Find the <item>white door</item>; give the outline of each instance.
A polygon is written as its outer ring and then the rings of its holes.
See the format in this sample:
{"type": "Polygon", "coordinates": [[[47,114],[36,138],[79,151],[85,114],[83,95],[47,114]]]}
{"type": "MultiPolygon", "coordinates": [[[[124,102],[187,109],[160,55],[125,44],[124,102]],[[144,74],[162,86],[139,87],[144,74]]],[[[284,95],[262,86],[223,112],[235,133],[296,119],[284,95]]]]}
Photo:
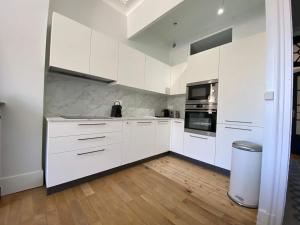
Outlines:
{"type": "Polygon", "coordinates": [[[185,132],[184,135],[184,155],[193,159],[195,159],[209,164],[214,165],[215,153],[215,137],[212,137],[195,134],[185,132]]]}
{"type": "Polygon", "coordinates": [[[171,151],[176,153],[184,155],[183,154],[183,149],[184,131],[184,121],[182,120],[174,120],[172,121],[171,130],[171,151]]]}
{"type": "Polygon", "coordinates": [[[245,126],[229,125],[223,124],[219,124],[217,125],[216,148],[216,152],[215,165],[221,168],[228,169],[226,170],[231,170],[231,163],[232,147],[232,142],[237,141],[241,140],[253,142],[257,144],[261,144],[262,146],[263,138],[263,128],[245,126]]]}
{"type": "Polygon", "coordinates": [[[156,121],[156,147],[154,150],[155,154],[160,154],[166,152],[168,152],[170,149],[170,137],[171,125],[171,121],[169,120],[158,120],[160,121],[156,121]]]}
{"type": "Polygon", "coordinates": [[[217,79],[219,75],[219,59],[220,49],[221,48],[217,47],[212,49],[204,51],[194,55],[189,56],[188,61],[187,69],[185,70],[185,74],[187,82],[188,83],[196,82],[214,79],[217,79]]]}
{"type": "Polygon", "coordinates": [[[104,35],[93,30],[92,32],[91,43],[90,69],[90,74],[99,77],[107,79],[116,81],[117,80],[117,76],[118,48],[118,42],[115,40],[104,35]]]}
{"type": "Polygon", "coordinates": [[[123,44],[119,43],[119,59],[118,74],[118,78],[117,83],[123,85],[127,86],[141,89],[145,89],[145,55],[142,53],[138,51],[123,44]]]}
{"type": "Polygon", "coordinates": [[[219,90],[218,107],[218,123],[228,123],[253,126],[258,126],[263,127],[264,103],[265,80],[266,74],[265,68],[266,62],[266,40],[265,33],[261,33],[256,35],[232,42],[221,47],[220,60],[219,90]]]}
{"type": "Polygon", "coordinates": [[[91,40],[91,34],[92,30],[90,28],[83,25],[59,14],[53,12],[51,32],[50,57],[50,67],[54,67],[86,74],[89,74],[90,46],[91,40]]]}
{"type": "Polygon", "coordinates": [[[185,72],[187,65],[187,63],[183,63],[172,67],[171,70],[171,81],[170,94],[173,95],[185,94],[186,92],[186,76],[185,72]]]}
{"type": "Polygon", "coordinates": [[[170,66],[163,63],[151,57],[147,56],[146,57],[145,78],[145,89],[151,91],[164,94],[169,94],[170,84],[170,75],[171,71],[170,66]]]}

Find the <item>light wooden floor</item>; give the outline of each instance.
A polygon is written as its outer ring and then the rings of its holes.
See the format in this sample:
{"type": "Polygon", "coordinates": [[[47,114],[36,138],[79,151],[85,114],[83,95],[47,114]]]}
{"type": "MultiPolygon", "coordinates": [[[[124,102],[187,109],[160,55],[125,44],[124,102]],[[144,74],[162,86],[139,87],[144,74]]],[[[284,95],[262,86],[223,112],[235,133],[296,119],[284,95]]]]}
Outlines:
{"type": "Polygon", "coordinates": [[[242,208],[231,202],[226,195],[228,187],[228,178],[190,163],[170,156],[161,158],[84,184],[49,196],[45,195],[45,188],[38,188],[4,197],[0,202],[0,225],[45,225],[82,225],[86,224],[93,225],[111,225],[115,224],[122,225],[130,224],[137,225],[155,225],[164,224],[169,225],[173,224],[184,225],[196,224],[205,225],[251,225],[255,224],[257,210],[242,208]]]}

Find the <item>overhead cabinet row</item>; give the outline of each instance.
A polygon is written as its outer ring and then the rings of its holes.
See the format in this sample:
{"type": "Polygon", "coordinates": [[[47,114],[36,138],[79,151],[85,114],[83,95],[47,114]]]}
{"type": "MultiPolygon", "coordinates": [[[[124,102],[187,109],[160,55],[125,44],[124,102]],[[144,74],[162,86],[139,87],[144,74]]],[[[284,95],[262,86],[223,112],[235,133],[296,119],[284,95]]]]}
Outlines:
{"type": "Polygon", "coordinates": [[[53,12],[52,22],[49,65],[52,70],[67,72],[74,74],[79,74],[82,76],[91,76],[96,79],[100,79],[110,81],[117,81],[118,84],[165,94],[169,94],[171,67],[138,51],[123,44],[92,29],[63,16],[53,12]]]}

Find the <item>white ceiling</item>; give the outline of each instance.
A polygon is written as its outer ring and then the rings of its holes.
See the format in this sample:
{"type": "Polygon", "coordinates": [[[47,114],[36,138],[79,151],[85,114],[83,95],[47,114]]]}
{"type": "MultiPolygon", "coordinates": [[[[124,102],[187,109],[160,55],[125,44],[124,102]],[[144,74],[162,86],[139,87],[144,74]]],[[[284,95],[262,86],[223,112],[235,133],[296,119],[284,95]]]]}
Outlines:
{"type": "Polygon", "coordinates": [[[125,15],[127,15],[144,1],[145,0],[102,0],[102,1],[115,9],[125,15]]]}
{"type": "Polygon", "coordinates": [[[265,0],[224,0],[224,7],[225,11],[223,15],[219,16],[217,15],[217,11],[223,0],[186,0],[173,10],[152,25],[143,32],[151,32],[151,33],[159,36],[164,42],[169,44],[174,42],[179,43],[190,41],[189,38],[194,37],[211,32],[213,28],[216,30],[224,28],[231,25],[233,20],[238,20],[244,17],[249,17],[249,14],[258,9],[264,10],[264,4],[265,0]],[[175,21],[179,24],[176,26],[172,25],[175,21]]]}

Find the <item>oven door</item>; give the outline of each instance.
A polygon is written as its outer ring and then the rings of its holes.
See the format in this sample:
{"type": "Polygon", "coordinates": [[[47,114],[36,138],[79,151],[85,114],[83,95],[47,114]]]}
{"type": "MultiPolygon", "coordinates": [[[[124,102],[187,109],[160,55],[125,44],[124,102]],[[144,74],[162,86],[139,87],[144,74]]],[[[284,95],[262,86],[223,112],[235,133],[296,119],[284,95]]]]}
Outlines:
{"type": "Polygon", "coordinates": [[[210,136],[216,136],[216,124],[217,112],[214,110],[186,110],[185,115],[185,131],[191,133],[200,134],[210,136]]]}

